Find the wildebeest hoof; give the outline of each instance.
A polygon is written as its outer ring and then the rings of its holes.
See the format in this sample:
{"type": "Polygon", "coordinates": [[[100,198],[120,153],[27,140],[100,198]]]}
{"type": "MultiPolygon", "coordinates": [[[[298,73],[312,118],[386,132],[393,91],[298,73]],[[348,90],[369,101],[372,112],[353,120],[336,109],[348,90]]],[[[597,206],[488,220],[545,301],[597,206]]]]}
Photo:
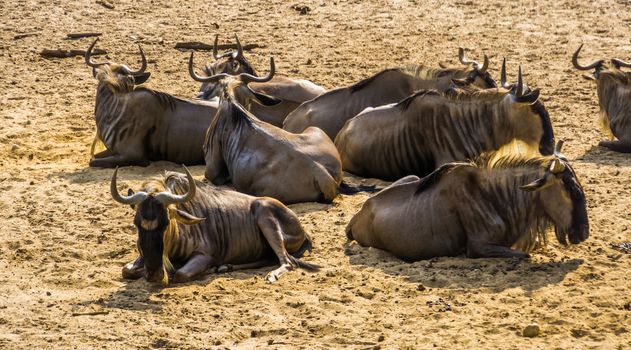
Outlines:
{"type": "Polygon", "coordinates": [[[233,266],[229,264],[224,264],[226,265],[222,265],[217,268],[217,272],[220,273],[224,273],[228,272],[233,271],[233,266]]]}
{"type": "Polygon", "coordinates": [[[122,270],[122,277],[125,279],[137,279],[141,278],[144,274],[144,267],[140,267],[134,266],[134,263],[129,263],[124,266],[122,270]]]}
{"type": "Polygon", "coordinates": [[[213,266],[209,268],[207,272],[209,274],[214,274],[218,272],[218,268],[217,266],[213,266]]]}
{"type": "Polygon", "coordinates": [[[266,277],[267,282],[272,283],[278,281],[278,277],[275,273],[275,271],[272,271],[268,273],[266,277]]]}
{"type": "Polygon", "coordinates": [[[181,283],[190,281],[192,276],[189,275],[185,273],[182,273],[178,271],[174,274],[173,279],[172,277],[174,283],[181,283]]]}

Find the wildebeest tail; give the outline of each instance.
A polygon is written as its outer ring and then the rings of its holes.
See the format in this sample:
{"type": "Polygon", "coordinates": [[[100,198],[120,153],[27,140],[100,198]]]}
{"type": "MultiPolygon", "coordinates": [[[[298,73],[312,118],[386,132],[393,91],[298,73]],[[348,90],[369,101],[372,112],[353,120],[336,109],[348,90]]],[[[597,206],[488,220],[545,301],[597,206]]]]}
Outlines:
{"type": "Polygon", "coordinates": [[[297,251],[290,254],[290,260],[297,266],[306,270],[311,271],[318,271],[320,268],[320,266],[313,264],[307,263],[300,260],[298,258],[302,257],[306,251],[311,252],[313,247],[311,238],[305,234],[305,239],[302,245],[297,251]]]}
{"type": "Polygon", "coordinates": [[[342,182],[339,187],[339,193],[344,194],[355,194],[361,192],[368,192],[372,193],[381,190],[381,188],[378,188],[374,185],[360,185],[354,186],[350,185],[345,182],[342,182]]]}

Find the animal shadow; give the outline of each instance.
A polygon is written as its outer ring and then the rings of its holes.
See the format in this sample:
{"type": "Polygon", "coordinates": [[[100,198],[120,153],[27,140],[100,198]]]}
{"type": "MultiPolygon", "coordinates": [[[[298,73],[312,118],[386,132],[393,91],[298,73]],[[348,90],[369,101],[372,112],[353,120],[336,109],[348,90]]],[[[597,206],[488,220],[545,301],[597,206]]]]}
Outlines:
{"type": "Polygon", "coordinates": [[[576,160],[586,162],[597,164],[623,166],[627,167],[631,166],[631,154],[621,153],[612,151],[605,147],[594,145],[582,155],[576,158],[576,160]]]}
{"type": "MultiPolygon", "coordinates": [[[[72,184],[79,184],[109,182],[115,169],[105,168],[95,168],[87,167],[85,168],[70,172],[58,171],[48,174],[47,179],[61,178],[72,184]]],[[[184,171],[181,165],[165,161],[152,162],[148,167],[141,167],[135,166],[123,167],[119,169],[119,176],[124,179],[123,181],[142,181],[154,176],[160,175],[167,171],[182,172],[184,171]]],[[[200,166],[190,166],[188,167],[192,174],[198,179],[203,179],[204,175],[204,165],[200,166]]]]}
{"type": "Polygon", "coordinates": [[[345,244],[345,252],[349,259],[350,264],[380,269],[385,273],[394,276],[405,276],[409,282],[421,284],[425,287],[451,289],[486,289],[496,293],[504,290],[519,287],[528,293],[549,285],[555,285],[564,280],[566,275],[575,270],[583,263],[583,259],[574,259],[561,261],[541,262],[534,262],[530,260],[510,259],[473,259],[462,256],[436,258],[410,263],[405,262],[382,250],[362,247],[355,242],[345,244]]]}

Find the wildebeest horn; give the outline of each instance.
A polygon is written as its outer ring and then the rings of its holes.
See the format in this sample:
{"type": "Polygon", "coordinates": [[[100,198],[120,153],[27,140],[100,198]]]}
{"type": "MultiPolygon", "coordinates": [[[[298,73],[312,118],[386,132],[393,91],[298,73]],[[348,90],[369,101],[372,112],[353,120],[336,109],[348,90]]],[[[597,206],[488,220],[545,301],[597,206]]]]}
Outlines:
{"type": "Polygon", "coordinates": [[[270,70],[268,74],[264,77],[257,77],[253,75],[245,73],[243,73],[239,74],[240,79],[245,83],[254,82],[265,82],[270,81],[273,77],[275,73],[275,65],[273,57],[270,57],[270,70]]]}
{"type": "Polygon", "coordinates": [[[551,164],[549,169],[553,174],[557,174],[563,172],[565,169],[565,165],[558,159],[554,159],[551,164]]]}
{"type": "Polygon", "coordinates": [[[519,65],[518,74],[518,79],[516,92],[516,96],[521,97],[523,94],[523,82],[521,65],[519,65]]]}
{"type": "Polygon", "coordinates": [[[199,76],[194,72],[193,65],[193,59],[194,51],[192,51],[189,59],[188,68],[190,76],[196,81],[201,82],[214,82],[219,81],[219,80],[230,76],[228,74],[224,73],[217,74],[209,77],[203,77],[199,76]]]}
{"type": "Polygon", "coordinates": [[[140,68],[136,71],[130,71],[129,73],[132,75],[138,75],[144,73],[147,67],[147,61],[145,56],[144,51],[140,45],[140,43],[138,46],[141,57],[142,63],[140,68]]]}
{"type": "Polygon", "coordinates": [[[601,67],[604,62],[604,60],[598,60],[586,66],[581,66],[578,62],[578,56],[583,46],[583,44],[581,44],[575,52],[572,57],[572,62],[575,68],[579,70],[589,70],[595,68],[597,69],[601,67]]]}
{"type": "Polygon", "coordinates": [[[167,206],[170,204],[176,204],[188,202],[194,198],[196,191],[196,186],[195,181],[192,175],[188,169],[184,165],[184,169],[186,173],[189,187],[188,193],[181,195],[176,195],[169,192],[161,192],[155,195],[155,198],[165,206],[167,206]]]}
{"type": "Polygon", "coordinates": [[[213,56],[216,60],[220,58],[220,56],[218,54],[218,34],[216,34],[213,47],[213,56]]]}
{"type": "Polygon", "coordinates": [[[92,51],[98,40],[98,38],[96,38],[89,47],[85,55],[85,63],[89,66],[95,68],[97,68],[102,65],[107,64],[110,62],[105,62],[99,63],[93,62],[91,58],[92,52],[92,51]]]}
{"type": "Polygon", "coordinates": [[[114,172],[111,181],[111,194],[114,200],[122,204],[137,205],[139,204],[149,196],[145,191],[140,191],[130,196],[124,196],[119,193],[117,189],[117,176],[118,166],[114,172]]]}
{"type": "Polygon", "coordinates": [[[233,57],[236,59],[238,59],[242,57],[243,55],[243,50],[241,44],[239,40],[238,35],[235,34],[236,43],[237,47],[237,51],[236,56],[233,57]]]}
{"type": "Polygon", "coordinates": [[[510,86],[511,85],[507,83],[506,66],[506,60],[504,57],[501,69],[501,86],[504,88],[508,89],[510,86]]]}
{"type": "Polygon", "coordinates": [[[459,47],[459,52],[458,54],[459,60],[462,64],[466,65],[473,64],[477,64],[477,62],[465,59],[465,50],[463,47],[459,47]]]}
{"type": "Polygon", "coordinates": [[[620,59],[614,58],[612,58],[611,61],[612,65],[613,65],[618,69],[621,67],[631,68],[631,63],[626,62],[620,59]]]}
{"type": "Polygon", "coordinates": [[[564,142],[564,140],[559,140],[555,146],[554,153],[555,154],[561,154],[561,152],[564,142]]]}
{"type": "Polygon", "coordinates": [[[485,73],[488,68],[489,64],[489,60],[487,55],[485,53],[484,55],[484,59],[483,64],[481,68],[476,67],[479,73],[485,73]]]}

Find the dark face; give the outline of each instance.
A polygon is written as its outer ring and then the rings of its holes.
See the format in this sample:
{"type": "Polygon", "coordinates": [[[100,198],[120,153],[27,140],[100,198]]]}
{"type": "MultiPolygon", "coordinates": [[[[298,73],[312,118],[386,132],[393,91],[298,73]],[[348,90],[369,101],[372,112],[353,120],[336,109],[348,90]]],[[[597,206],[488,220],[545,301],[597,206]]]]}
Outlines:
{"type": "MultiPolygon", "coordinates": [[[[221,56],[219,59],[203,68],[204,73],[208,76],[224,73],[235,76],[241,73],[245,73],[253,75],[257,75],[251,65],[243,56],[239,57],[232,51],[221,56]]],[[[202,83],[199,97],[206,99],[212,98],[213,91],[216,87],[216,83],[202,83]]]]}
{"type": "Polygon", "coordinates": [[[164,246],[163,239],[164,234],[169,222],[167,212],[164,206],[153,197],[151,196],[138,205],[134,221],[138,231],[138,247],[144,259],[145,269],[145,278],[151,282],[162,282],[164,278],[163,250],[164,246]]]}

